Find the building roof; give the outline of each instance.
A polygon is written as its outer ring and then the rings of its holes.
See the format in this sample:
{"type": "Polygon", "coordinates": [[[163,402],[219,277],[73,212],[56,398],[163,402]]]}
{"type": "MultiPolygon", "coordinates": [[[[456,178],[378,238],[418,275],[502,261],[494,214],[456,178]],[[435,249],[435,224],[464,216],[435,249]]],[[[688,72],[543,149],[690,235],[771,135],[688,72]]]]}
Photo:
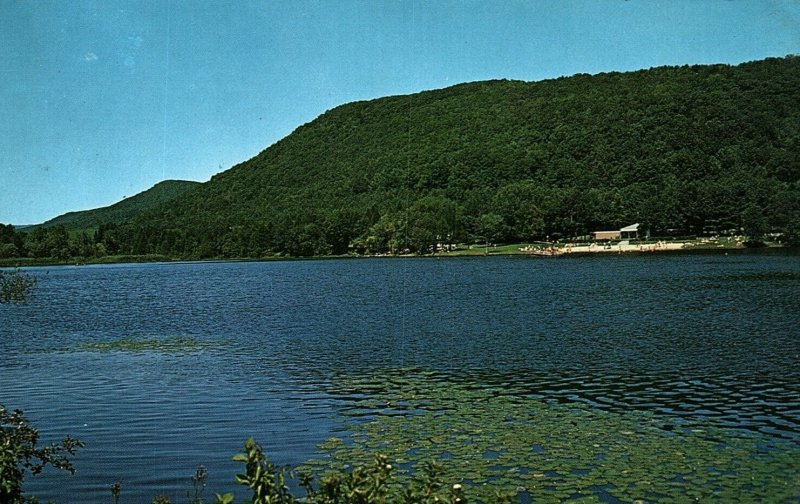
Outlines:
{"type": "Polygon", "coordinates": [[[631,225],[624,227],[620,229],[620,232],[637,232],[640,225],[639,223],[636,223],[631,225]]]}

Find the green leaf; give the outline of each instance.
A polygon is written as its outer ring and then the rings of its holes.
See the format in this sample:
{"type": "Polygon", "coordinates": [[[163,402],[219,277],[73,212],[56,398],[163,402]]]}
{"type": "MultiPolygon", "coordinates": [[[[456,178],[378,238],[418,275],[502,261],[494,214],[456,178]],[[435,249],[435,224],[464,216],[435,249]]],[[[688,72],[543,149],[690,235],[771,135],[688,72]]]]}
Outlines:
{"type": "Polygon", "coordinates": [[[232,493],[227,493],[223,495],[221,495],[215,492],[216,504],[232,504],[234,499],[234,494],[232,493]]]}

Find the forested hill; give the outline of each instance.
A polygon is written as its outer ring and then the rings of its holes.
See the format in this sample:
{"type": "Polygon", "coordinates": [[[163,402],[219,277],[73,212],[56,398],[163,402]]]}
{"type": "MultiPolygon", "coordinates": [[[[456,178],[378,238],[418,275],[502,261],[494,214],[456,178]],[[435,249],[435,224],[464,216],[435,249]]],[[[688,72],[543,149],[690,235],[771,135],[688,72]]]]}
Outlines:
{"type": "Polygon", "coordinates": [[[70,212],[54,218],[40,225],[42,227],[64,226],[68,230],[84,230],[98,227],[101,224],[121,224],[132,220],[141,214],[173,200],[201,184],[196,181],[168,180],[159,183],[149,189],[109,206],[90,210],[70,212]]]}
{"type": "Polygon", "coordinates": [[[573,236],[639,222],[654,235],[745,228],[795,233],[800,226],[800,57],[787,57],[738,65],[665,67],[633,72],[575,76],[539,82],[497,81],[469,83],[445,89],[347,104],[327,112],[246,162],[236,166],[158,210],[141,216],[135,224],[113,230],[123,252],[172,254],[187,257],[248,257],[277,253],[308,255],[362,251],[425,251],[436,242],[473,240],[514,241],[573,236]]]}

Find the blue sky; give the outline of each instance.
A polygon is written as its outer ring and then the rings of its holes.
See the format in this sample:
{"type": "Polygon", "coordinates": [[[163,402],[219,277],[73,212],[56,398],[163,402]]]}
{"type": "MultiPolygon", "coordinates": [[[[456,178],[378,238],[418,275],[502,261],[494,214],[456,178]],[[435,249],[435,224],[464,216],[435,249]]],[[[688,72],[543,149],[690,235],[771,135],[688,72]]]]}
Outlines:
{"type": "Polygon", "coordinates": [[[0,72],[0,223],[35,224],[66,212],[109,205],[166,179],[208,180],[211,176],[249,158],[327,110],[347,102],[445,87],[462,82],[498,78],[533,81],[565,75],[629,70],[669,65],[741,62],[800,53],[800,2],[771,0],[667,1],[644,0],[472,1],[246,1],[154,0],[150,1],[0,0],[0,72]]]}

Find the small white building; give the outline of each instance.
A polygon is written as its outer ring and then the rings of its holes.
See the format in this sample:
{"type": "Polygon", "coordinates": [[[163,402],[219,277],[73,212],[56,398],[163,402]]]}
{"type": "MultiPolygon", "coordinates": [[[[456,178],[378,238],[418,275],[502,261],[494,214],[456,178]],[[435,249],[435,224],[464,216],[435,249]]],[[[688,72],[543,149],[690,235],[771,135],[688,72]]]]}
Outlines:
{"type": "Polygon", "coordinates": [[[620,230],[620,237],[623,239],[639,238],[639,230],[640,224],[636,223],[622,228],[620,230]]]}

